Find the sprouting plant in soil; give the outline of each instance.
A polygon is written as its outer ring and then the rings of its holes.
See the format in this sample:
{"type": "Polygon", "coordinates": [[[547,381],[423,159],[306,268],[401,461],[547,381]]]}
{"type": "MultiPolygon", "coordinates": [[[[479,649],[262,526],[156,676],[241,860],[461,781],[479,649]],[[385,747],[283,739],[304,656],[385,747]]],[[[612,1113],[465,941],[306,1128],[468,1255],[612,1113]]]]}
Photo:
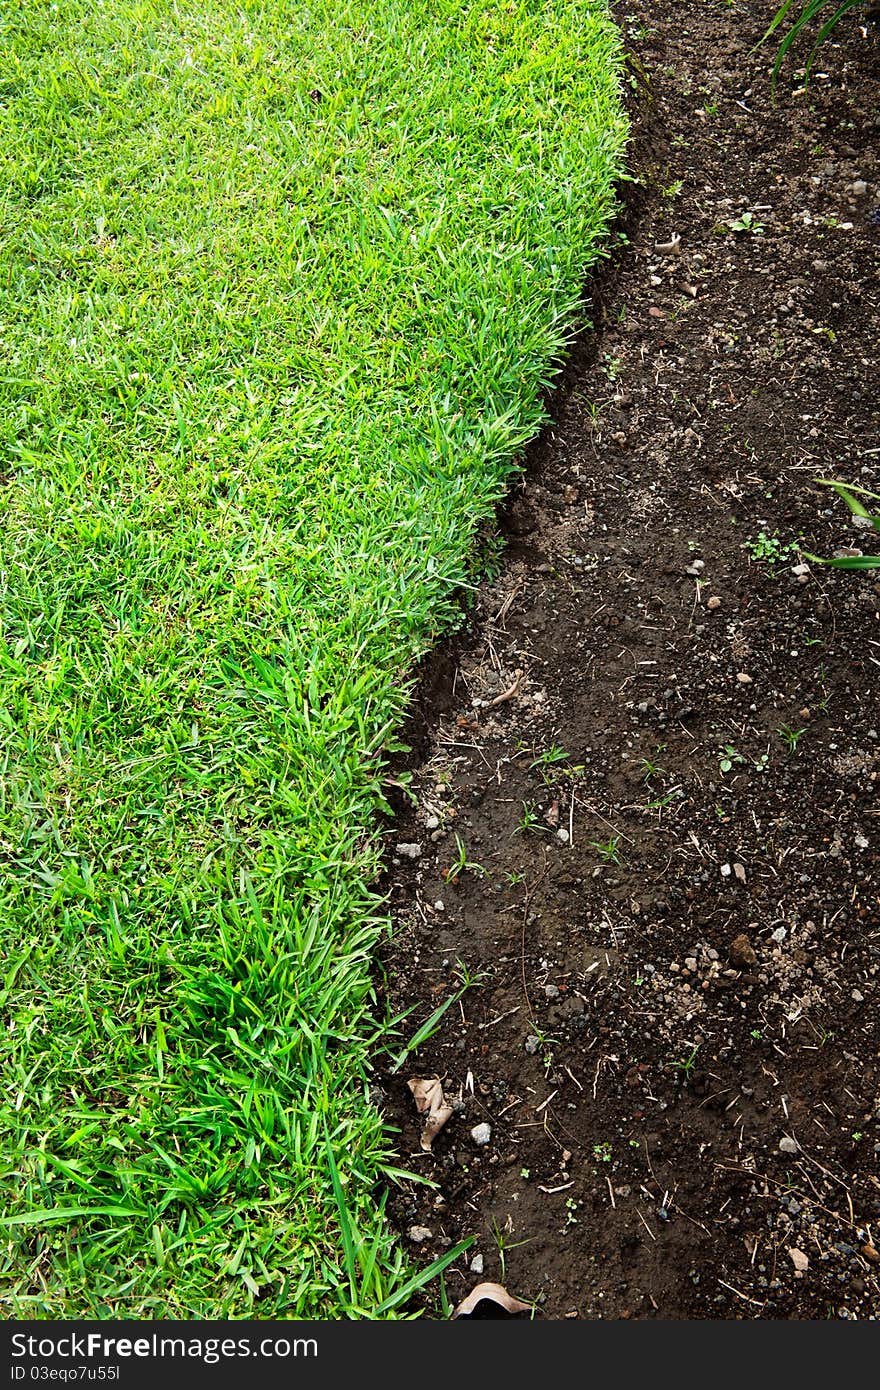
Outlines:
{"type": "Polygon", "coordinates": [[[498,1250],[501,1278],[501,1284],[505,1283],[507,1275],[506,1262],[506,1250],[515,1249],[528,1244],[533,1237],[514,1242],[509,1237],[510,1233],[498,1226],[497,1220],[493,1217],[492,1224],[492,1236],[498,1250]]]}
{"type": "Polygon", "coordinates": [[[569,755],[565,749],[559,745],[553,744],[534,758],[530,765],[530,769],[541,768],[557,763],[567,761],[569,755]]]}
{"type": "Polygon", "coordinates": [[[785,745],[788,751],[789,756],[793,756],[796,751],[799,742],[806,730],[805,728],[795,729],[786,724],[782,724],[777,732],[785,745]]]}
{"type": "Polygon", "coordinates": [[[724,745],[721,756],[719,759],[719,769],[722,774],[730,772],[735,764],[740,765],[745,764],[746,760],[744,756],[732,745],[724,745]]]}
{"type": "Polygon", "coordinates": [[[456,971],[460,983],[458,988],[434,1010],[427,1020],[420,1026],[393,1061],[389,1069],[391,1074],[396,1073],[410,1054],[415,1052],[436,1033],[447,1010],[457,1003],[470,988],[482,984],[487,977],[485,972],[473,972],[459,959],[456,963],[456,971]]]}
{"type": "Polygon", "coordinates": [[[442,871],[442,877],[449,883],[454,885],[462,873],[469,872],[483,877],[487,874],[483,865],[468,860],[466,847],[460,836],[456,835],[457,856],[452,865],[442,871]]]}
{"type": "Polygon", "coordinates": [[[673,200],[678,197],[684,186],[684,181],[681,179],[676,179],[668,186],[661,190],[661,196],[666,200],[673,200]]]}
{"type": "MultiPolygon", "coordinates": [[[[656,778],[661,778],[666,775],[665,770],[652,758],[643,758],[639,759],[643,777],[646,782],[656,778]]],[[[655,754],[655,758],[659,756],[665,749],[665,745],[659,745],[656,750],[655,754]]]]}
{"type": "Polygon", "coordinates": [[[621,856],[618,848],[621,837],[616,835],[603,842],[593,840],[589,842],[590,846],[595,849],[604,862],[617,864],[621,864],[621,856]]]}
{"type": "Polygon", "coordinates": [[[697,1055],[700,1049],[701,1044],[697,1043],[693,1047],[691,1051],[687,1057],[682,1057],[672,1063],[673,1068],[679,1075],[683,1081],[687,1081],[690,1077],[695,1068],[697,1055]]]}
{"type": "Polygon", "coordinates": [[[749,233],[753,235],[762,235],[765,229],[764,225],[750,212],[744,212],[738,218],[729,220],[726,225],[732,231],[736,233],[749,233]]]}
{"type": "Polygon", "coordinates": [[[797,555],[798,547],[795,542],[783,542],[776,532],[769,534],[763,530],[758,532],[757,536],[745,543],[744,547],[753,561],[766,563],[772,567],[797,555]]]}
{"type": "Polygon", "coordinates": [[[524,802],[523,807],[523,813],[514,831],[515,834],[532,833],[549,833],[550,827],[543,823],[538,811],[524,802]]]}

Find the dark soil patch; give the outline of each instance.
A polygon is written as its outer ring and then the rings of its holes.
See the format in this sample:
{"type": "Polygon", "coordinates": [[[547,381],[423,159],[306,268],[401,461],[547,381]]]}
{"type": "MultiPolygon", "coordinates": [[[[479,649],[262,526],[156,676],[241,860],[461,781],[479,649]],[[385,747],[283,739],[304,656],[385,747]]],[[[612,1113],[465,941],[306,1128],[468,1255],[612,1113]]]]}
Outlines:
{"type": "Polygon", "coordinates": [[[391,1201],[401,1237],[427,1261],[471,1233],[478,1242],[446,1275],[453,1302],[483,1277],[503,1281],[550,1318],[872,1318],[880,1307],[880,1068],[878,1064],[880,673],[880,574],[803,569],[802,552],[873,546],[840,501],[813,481],[826,474],[878,489],[878,132],[877,35],[843,23],[804,96],[785,73],[777,107],[769,105],[769,52],[750,54],[775,5],[714,0],[629,0],[623,11],[637,65],[635,165],[642,175],[624,222],[629,237],[595,291],[594,330],[579,341],[522,487],[501,518],[510,538],[501,574],[479,594],[469,631],[430,662],[413,715],[423,758],[412,774],[419,807],[403,811],[389,835],[388,887],[397,925],[382,984],[392,1011],[414,1006],[410,1030],[451,994],[464,969],[482,975],[408,1064],[382,1081],[387,1116],[400,1130],[400,1160],[439,1185],[401,1187],[391,1201]],[[424,1155],[407,1079],[438,1074],[459,1111],[424,1155]],[[486,1121],[492,1140],[479,1148],[469,1131],[486,1121]],[[394,853],[399,843],[422,847],[417,859],[394,853]]]}

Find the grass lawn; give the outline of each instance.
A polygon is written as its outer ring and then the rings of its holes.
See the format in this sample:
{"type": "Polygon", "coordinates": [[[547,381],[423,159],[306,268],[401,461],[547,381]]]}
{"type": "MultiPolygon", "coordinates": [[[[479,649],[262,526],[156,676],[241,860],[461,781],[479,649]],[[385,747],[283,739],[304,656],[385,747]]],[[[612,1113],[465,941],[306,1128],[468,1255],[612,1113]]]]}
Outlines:
{"type": "Polygon", "coordinates": [[[7,0],[0,11],[0,122],[4,235],[0,258],[2,536],[0,540],[0,987],[2,1051],[0,1306],[8,1317],[397,1316],[411,1273],[384,1226],[379,1195],[388,1179],[388,1144],[368,1097],[369,1059],[384,1035],[371,993],[370,954],[386,920],[371,887],[378,854],[371,827],[412,661],[457,614],[456,588],[473,577],[473,538],[541,419],[540,400],[610,213],[626,132],[619,103],[620,45],[603,0],[313,0],[7,0]]]}

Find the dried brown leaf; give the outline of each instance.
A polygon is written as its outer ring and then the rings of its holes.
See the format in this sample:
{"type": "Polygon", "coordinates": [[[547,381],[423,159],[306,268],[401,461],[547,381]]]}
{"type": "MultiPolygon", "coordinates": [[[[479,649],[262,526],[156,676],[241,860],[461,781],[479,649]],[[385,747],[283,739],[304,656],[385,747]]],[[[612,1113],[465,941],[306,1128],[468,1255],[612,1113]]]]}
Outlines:
{"type": "Polygon", "coordinates": [[[440,1077],[428,1078],[413,1077],[407,1083],[415,1101],[419,1113],[427,1116],[420,1139],[421,1148],[427,1152],[431,1151],[433,1141],[453,1114],[453,1108],[445,1098],[440,1077]]]}
{"type": "Polygon", "coordinates": [[[494,1302],[510,1314],[514,1314],[532,1311],[532,1305],[525,1303],[510,1295],[502,1285],[492,1282],[480,1282],[454,1310],[452,1317],[456,1318],[471,1315],[478,1304],[485,1299],[494,1302]]]}

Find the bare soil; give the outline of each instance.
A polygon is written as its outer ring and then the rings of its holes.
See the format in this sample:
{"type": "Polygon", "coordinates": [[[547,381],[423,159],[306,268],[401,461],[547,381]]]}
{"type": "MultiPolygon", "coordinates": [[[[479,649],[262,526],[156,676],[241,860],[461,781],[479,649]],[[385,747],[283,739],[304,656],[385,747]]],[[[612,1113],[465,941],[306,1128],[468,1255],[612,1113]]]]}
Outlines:
{"type": "MultiPolygon", "coordinates": [[[[392,1198],[392,1218],[416,1259],[428,1261],[468,1234],[477,1243],[445,1276],[453,1304],[482,1279],[500,1280],[547,1318],[874,1319],[880,1310],[880,1069],[878,1065],[880,674],[880,571],[829,571],[803,557],[878,546],[818,476],[880,489],[878,334],[880,181],[876,23],[842,22],[805,92],[790,62],[771,103],[769,49],[751,52],[775,5],[711,0],[631,0],[619,11],[632,56],[633,171],[610,262],[591,290],[592,304],[522,481],[498,519],[507,543],[495,578],[477,594],[464,629],[425,664],[411,718],[411,800],[399,794],[388,836],[387,889],[396,925],[378,984],[408,1035],[467,978],[477,977],[427,1042],[379,1087],[388,1119],[399,1129],[400,1162],[438,1185],[403,1184],[392,1198]],[[457,1111],[425,1154],[407,1079],[439,1075],[457,1111]],[[470,1131],[485,1122],[492,1137],[479,1146],[470,1131]]],[[[436,1286],[424,1295],[428,1314],[440,1315],[436,1286]]]]}

